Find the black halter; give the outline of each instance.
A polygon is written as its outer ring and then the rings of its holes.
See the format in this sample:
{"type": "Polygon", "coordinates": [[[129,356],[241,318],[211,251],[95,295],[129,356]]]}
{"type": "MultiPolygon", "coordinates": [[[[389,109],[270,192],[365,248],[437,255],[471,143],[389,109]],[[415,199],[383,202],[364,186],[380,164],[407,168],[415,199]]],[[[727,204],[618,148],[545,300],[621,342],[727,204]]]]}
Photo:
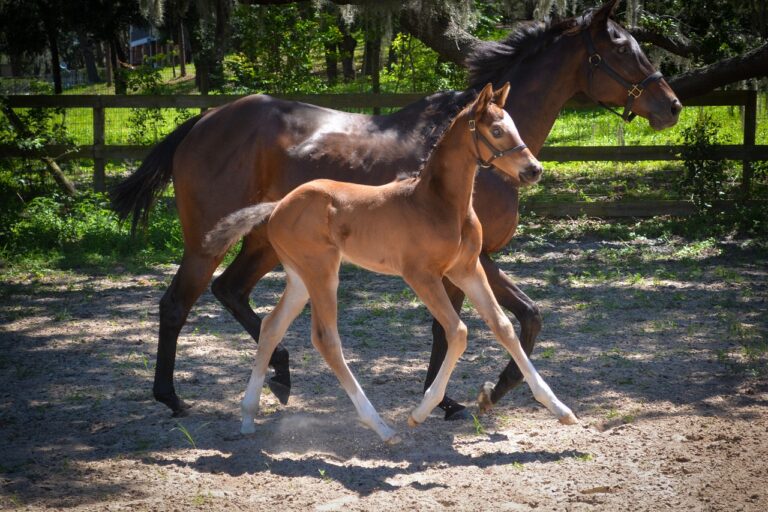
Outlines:
{"type": "Polygon", "coordinates": [[[626,122],[631,122],[636,115],[632,110],[633,103],[635,99],[640,97],[645,88],[650,84],[663,78],[662,72],[657,71],[649,75],[639,83],[632,83],[626,80],[607,64],[598,52],[597,52],[592,40],[589,28],[585,28],[581,33],[587,48],[589,68],[588,69],[588,95],[594,99],[592,92],[593,73],[597,69],[601,69],[613,79],[627,89],[628,97],[622,114],[611,108],[602,102],[595,100],[600,105],[620,117],[626,122]]]}
{"type": "Polygon", "coordinates": [[[475,119],[469,119],[469,128],[472,133],[477,155],[477,163],[479,167],[486,169],[493,167],[492,162],[496,159],[501,157],[509,153],[519,152],[527,148],[526,144],[522,143],[514,147],[503,150],[498,149],[482,134],[477,129],[475,119]],[[489,160],[483,160],[481,156],[478,140],[482,141],[491,151],[492,155],[489,160]]]}

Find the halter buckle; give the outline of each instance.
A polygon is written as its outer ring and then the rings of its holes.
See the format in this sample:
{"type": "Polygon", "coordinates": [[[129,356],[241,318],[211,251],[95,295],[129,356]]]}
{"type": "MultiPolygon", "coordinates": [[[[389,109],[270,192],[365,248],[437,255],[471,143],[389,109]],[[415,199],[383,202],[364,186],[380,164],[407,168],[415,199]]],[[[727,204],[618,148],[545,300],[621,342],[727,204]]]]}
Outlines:
{"type": "Polygon", "coordinates": [[[476,124],[474,119],[470,119],[468,122],[469,126],[469,130],[473,132],[476,130],[476,124]]]}
{"type": "Polygon", "coordinates": [[[588,60],[589,64],[595,67],[599,66],[602,60],[601,54],[595,53],[588,57],[588,60]]]}
{"type": "Polygon", "coordinates": [[[628,90],[628,95],[636,99],[640,97],[644,89],[638,86],[638,84],[632,84],[632,89],[628,90]]]}

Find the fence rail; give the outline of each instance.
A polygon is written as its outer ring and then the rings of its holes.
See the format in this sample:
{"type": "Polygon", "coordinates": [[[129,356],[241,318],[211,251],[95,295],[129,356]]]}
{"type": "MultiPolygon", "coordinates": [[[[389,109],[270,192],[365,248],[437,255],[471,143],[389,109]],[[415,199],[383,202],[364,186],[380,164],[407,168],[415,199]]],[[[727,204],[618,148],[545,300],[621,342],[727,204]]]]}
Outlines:
{"type": "MultiPolygon", "coordinates": [[[[92,159],[94,163],[94,187],[98,192],[105,189],[105,164],[109,160],[142,159],[152,146],[134,145],[105,145],[105,109],[140,108],[214,108],[241,98],[244,95],[44,95],[14,95],[5,97],[3,101],[12,108],[87,108],[93,111],[93,144],[74,146],[49,145],[36,149],[24,149],[11,145],[0,145],[0,158],[19,157],[52,157],[58,159],[92,159]]],[[[757,91],[740,91],[721,91],[686,100],[686,106],[738,106],[744,108],[743,143],[736,145],[719,145],[712,148],[712,157],[743,161],[742,196],[748,199],[752,176],[752,160],[768,160],[768,145],[756,145],[757,91]]],[[[680,160],[684,146],[544,146],[539,155],[540,160],[560,162],[577,161],[657,161],[680,160]]],[[[280,95],[276,97],[339,109],[399,108],[423,98],[423,94],[360,94],[324,94],[280,95]]],[[[565,106],[572,109],[592,109],[595,104],[572,101],[565,106]]],[[[643,209],[633,206],[617,210],[638,213],[643,209]]],[[[687,206],[666,206],[674,211],[687,211],[687,206]]]]}

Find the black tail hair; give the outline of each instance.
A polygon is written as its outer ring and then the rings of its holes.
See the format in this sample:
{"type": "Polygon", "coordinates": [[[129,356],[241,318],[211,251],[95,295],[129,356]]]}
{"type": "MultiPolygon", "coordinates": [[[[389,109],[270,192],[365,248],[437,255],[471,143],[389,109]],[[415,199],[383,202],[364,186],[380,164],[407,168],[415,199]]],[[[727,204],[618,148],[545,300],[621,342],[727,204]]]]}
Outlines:
{"type": "Polygon", "coordinates": [[[178,146],[204,114],[200,114],[187,120],[161,141],[153,147],[138,169],[127,178],[116,185],[110,190],[111,202],[112,207],[122,222],[132,215],[132,223],[131,230],[133,234],[139,224],[146,225],[149,213],[157,198],[167,187],[171,179],[173,159],[176,150],[178,146]]]}

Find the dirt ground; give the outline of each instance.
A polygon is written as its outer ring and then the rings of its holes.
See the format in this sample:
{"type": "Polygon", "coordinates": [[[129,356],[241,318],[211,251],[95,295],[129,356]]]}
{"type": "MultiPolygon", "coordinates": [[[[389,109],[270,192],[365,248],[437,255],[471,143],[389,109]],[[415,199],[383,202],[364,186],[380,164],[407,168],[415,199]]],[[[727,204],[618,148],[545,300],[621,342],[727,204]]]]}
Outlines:
{"type": "MultiPolygon", "coordinates": [[[[208,292],[201,298],[180,338],[176,389],[195,406],[188,417],[177,419],[151,398],[158,302],[175,269],[166,267],[138,276],[116,267],[109,276],[72,271],[49,273],[4,273],[0,291],[0,508],[30,510],[442,510],[768,510],[768,373],[766,369],[768,253],[752,242],[689,242],[672,238],[621,243],[584,238],[556,241],[531,236],[517,240],[496,259],[542,307],[545,325],[532,360],[557,394],[580,417],[580,425],[563,427],[521,386],[508,395],[491,414],[463,422],[445,422],[437,412],[416,430],[406,427],[408,411],[419,402],[431,342],[429,316],[401,281],[344,267],[340,292],[342,333],[347,359],[373,404],[400,433],[403,443],[389,447],[356,421],[351,403],[308,341],[308,311],[297,320],[286,339],[292,362],[293,394],[287,407],[265,394],[255,436],[239,435],[239,406],[256,346],[208,292]]],[[[465,310],[471,341],[450,382],[449,395],[471,404],[483,381],[495,380],[508,358],[469,309],[465,310]]],[[[281,273],[272,273],[258,286],[252,298],[260,315],[270,310],[282,288],[281,273]]]]}

